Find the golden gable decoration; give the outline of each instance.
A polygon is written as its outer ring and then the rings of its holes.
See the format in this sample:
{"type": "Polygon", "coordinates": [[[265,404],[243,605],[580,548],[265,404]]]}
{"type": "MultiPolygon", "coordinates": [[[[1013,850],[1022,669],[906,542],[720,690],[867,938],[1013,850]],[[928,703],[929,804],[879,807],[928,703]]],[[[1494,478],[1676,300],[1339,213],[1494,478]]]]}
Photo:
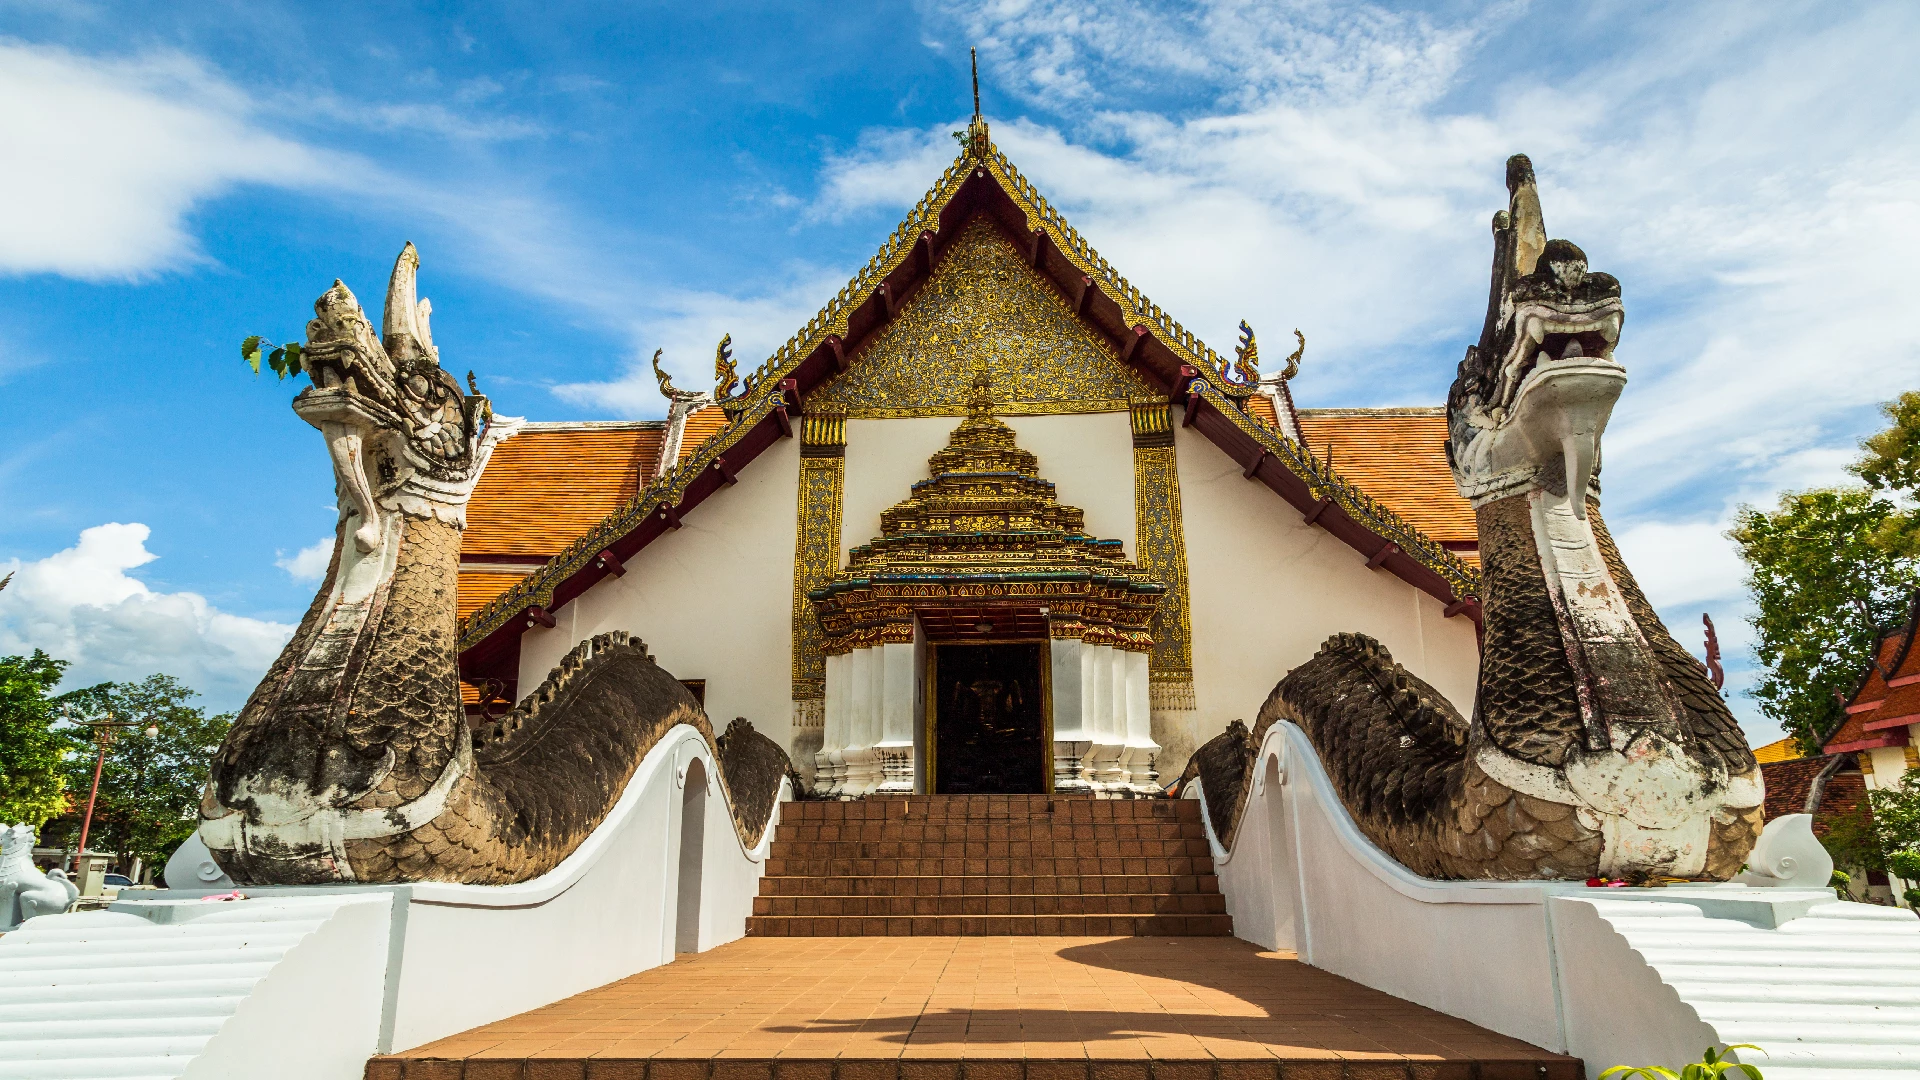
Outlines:
{"type": "Polygon", "coordinates": [[[1152,651],[1151,620],[1165,587],[1125,558],[1121,541],[1086,536],[1082,510],[1059,503],[1054,483],[1040,478],[1036,456],[1016,445],[1014,431],[995,416],[989,376],[984,370],[972,381],[967,417],[929,462],[931,479],[914,483],[911,496],[882,513],[882,534],[849,553],[847,565],[828,584],[809,593],[822,629],[821,651],[834,655],[875,645],[913,642],[915,614],[926,616],[942,609],[1040,609],[1051,638],[1071,638],[1137,652],[1152,651]]]}
{"type": "Polygon", "coordinates": [[[846,371],[809,396],[806,407],[843,411],[850,419],[959,415],[968,414],[968,373],[984,365],[991,378],[1000,415],[1125,412],[1131,402],[1158,395],[1118,357],[1111,345],[1076,316],[1066,299],[1027,265],[1003,235],[985,220],[975,218],[941,260],[928,281],[846,371]]]}

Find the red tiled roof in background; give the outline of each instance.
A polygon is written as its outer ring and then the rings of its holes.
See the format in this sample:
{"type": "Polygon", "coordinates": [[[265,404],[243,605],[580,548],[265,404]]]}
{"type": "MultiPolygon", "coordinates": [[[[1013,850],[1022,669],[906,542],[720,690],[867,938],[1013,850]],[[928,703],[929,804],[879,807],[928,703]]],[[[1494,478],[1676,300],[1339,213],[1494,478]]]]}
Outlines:
{"type": "Polygon", "coordinates": [[[1915,629],[1914,620],[1920,617],[1920,609],[1916,609],[1905,628],[1885,636],[1878,645],[1877,663],[1868,670],[1859,690],[1848,704],[1846,720],[1825,742],[1828,753],[1905,745],[1909,742],[1909,726],[1920,722],[1920,649],[1908,648],[1908,642],[1915,629]]]}
{"type": "MultiPolygon", "coordinates": [[[[1761,767],[1765,788],[1764,819],[1770,821],[1783,815],[1803,812],[1812,779],[1830,761],[1827,756],[1762,763],[1761,767]]],[[[1855,813],[1866,801],[1864,776],[1855,763],[1850,762],[1828,780],[1814,827],[1816,834],[1825,834],[1832,818],[1855,813]]]]}
{"type": "Polygon", "coordinates": [[[1444,407],[1368,409],[1299,409],[1298,416],[1309,453],[1323,461],[1331,449],[1335,470],[1435,540],[1477,565],[1477,521],[1471,505],[1459,495],[1446,457],[1447,425],[1444,407]]]}

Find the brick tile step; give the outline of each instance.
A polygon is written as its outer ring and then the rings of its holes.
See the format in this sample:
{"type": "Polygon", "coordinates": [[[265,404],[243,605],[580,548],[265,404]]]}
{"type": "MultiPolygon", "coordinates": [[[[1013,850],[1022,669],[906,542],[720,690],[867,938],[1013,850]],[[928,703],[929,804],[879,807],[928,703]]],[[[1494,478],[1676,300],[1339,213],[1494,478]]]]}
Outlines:
{"type": "Polygon", "coordinates": [[[875,858],[910,859],[969,858],[1054,858],[1069,857],[1102,859],[1127,857],[1146,858],[1206,857],[1210,852],[1206,841],[1199,839],[1166,840],[1010,841],[776,841],[781,856],[789,858],[875,858]]]}
{"type": "Polygon", "coordinates": [[[976,821],[930,822],[914,820],[831,822],[784,822],[775,827],[774,840],[787,842],[850,841],[1068,841],[1204,839],[1201,821],[1097,822],[1014,821],[1010,822],[976,821]]]}
{"type": "Polygon", "coordinates": [[[1088,916],[1014,916],[777,917],[749,916],[746,933],[751,937],[956,936],[1232,936],[1232,918],[1223,914],[1208,915],[1088,916]]]}
{"type": "Polygon", "coordinates": [[[1140,875],[1163,876],[1213,875],[1214,871],[1211,858],[1161,858],[946,858],[910,859],[848,858],[785,858],[776,845],[768,857],[765,872],[771,876],[834,877],[855,876],[1057,876],[1140,875]]]}
{"type": "Polygon", "coordinates": [[[1049,818],[1057,820],[1100,822],[1162,820],[1199,820],[1199,806],[1192,800],[1143,799],[1137,800],[1094,799],[1082,796],[921,796],[868,797],[857,801],[805,800],[789,804],[782,814],[785,821],[972,820],[999,820],[1049,818]]]}
{"type": "Polygon", "coordinates": [[[919,876],[861,877],[850,876],[830,877],[770,876],[761,878],[761,895],[857,896],[1052,895],[1171,894],[1211,893],[1218,891],[1217,879],[1211,875],[1090,875],[1067,877],[931,875],[919,876]]]}
{"type": "Polygon", "coordinates": [[[1225,915],[1224,895],[1191,893],[1183,894],[904,896],[759,896],[754,899],[753,915],[772,917],[811,916],[860,917],[1002,915],[1225,915]]]}

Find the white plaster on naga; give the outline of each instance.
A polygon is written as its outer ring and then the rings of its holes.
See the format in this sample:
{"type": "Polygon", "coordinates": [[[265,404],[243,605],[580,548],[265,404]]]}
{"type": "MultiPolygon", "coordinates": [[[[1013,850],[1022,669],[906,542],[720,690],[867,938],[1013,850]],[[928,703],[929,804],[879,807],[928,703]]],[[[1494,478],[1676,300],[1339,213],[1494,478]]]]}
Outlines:
{"type": "MultiPolygon", "coordinates": [[[[1772,859],[1774,888],[1742,883],[1639,889],[1588,888],[1577,882],[1437,881],[1416,876],[1368,841],[1347,812],[1304,732],[1281,721],[1273,725],[1256,753],[1253,781],[1232,848],[1223,848],[1209,817],[1206,826],[1236,935],[1358,982],[1543,1047],[1581,1057],[1591,1078],[1616,1063],[1679,1066],[1710,1045],[1757,1043],[1765,1054],[1745,1056],[1772,1080],[1907,1080],[1920,1076],[1920,924],[1910,912],[1834,900],[1832,889],[1804,886],[1819,868],[1796,873],[1772,859]]],[[[1789,816],[1770,823],[1754,855],[1796,850],[1802,830],[1789,816]]],[[[1182,796],[1206,804],[1197,781],[1182,796]]]]}
{"type": "Polygon", "coordinates": [[[673,961],[677,951],[704,950],[742,937],[780,809],[751,851],[741,844],[717,782],[687,791],[718,768],[702,734],[681,724],[649,750],[606,818],[573,853],[542,877],[505,887],[436,883],[247,888],[247,899],[218,903],[199,899],[213,890],[173,890],[113,904],[111,911],[41,917],[0,938],[0,1077],[287,1077],[296,1080],[358,1080],[371,1054],[409,1049],[673,961]],[[679,904],[697,902],[698,918],[682,920],[679,904]],[[682,850],[682,838],[698,837],[697,858],[682,850]],[[701,814],[702,827],[686,828],[690,808],[701,814]],[[682,878],[697,872],[697,888],[682,878]]]}

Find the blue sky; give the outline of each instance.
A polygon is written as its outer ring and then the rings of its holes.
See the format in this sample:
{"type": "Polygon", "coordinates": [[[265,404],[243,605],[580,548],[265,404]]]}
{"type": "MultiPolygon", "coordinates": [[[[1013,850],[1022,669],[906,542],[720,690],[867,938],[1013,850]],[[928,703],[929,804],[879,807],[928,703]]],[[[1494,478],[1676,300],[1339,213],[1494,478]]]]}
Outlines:
{"type": "MultiPolygon", "coordinates": [[[[333,277],[376,299],[401,242],[417,242],[444,362],[476,373],[501,412],[548,420],[661,415],[644,358],[660,347],[685,384],[699,385],[720,334],[756,364],[850,276],[945,165],[967,107],[966,48],[980,46],[983,100],[998,142],[1123,273],[1220,349],[1243,317],[1271,337],[1301,326],[1310,344],[1296,392],[1307,406],[1438,404],[1484,309],[1489,215],[1504,204],[1503,159],[1526,150],[1538,166],[1548,226],[1623,280],[1629,315],[1620,355],[1633,379],[1606,440],[1606,507],[1631,561],[1683,642],[1697,643],[1700,611],[1714,612],[1739,688],[1747,677],[1739,566],[1722,534],[1735,506],[1839,478],[1882,400],[1920,381],[1911,251],[1920,245],[1920,80],[1911,77],[1920,17],[1914,5],[1205,3],[1189,6],[1005,0],[981,5],[529,5],[0,3],[0,390],[11,436],[0,447],[0,572],[21,571],[0,600],[0,653],[38,645],[75,662],[75,682],[171,671],[230,708],[242,700],[312,595],[316,544],[331,533],[331,481],[316,437],[285,408],[294,387],[247,375],[235,346],[249,332],[293,340],[333,277]]],[[[1776,733],[1736,694],[1756,742],[1776,733]]]]}

